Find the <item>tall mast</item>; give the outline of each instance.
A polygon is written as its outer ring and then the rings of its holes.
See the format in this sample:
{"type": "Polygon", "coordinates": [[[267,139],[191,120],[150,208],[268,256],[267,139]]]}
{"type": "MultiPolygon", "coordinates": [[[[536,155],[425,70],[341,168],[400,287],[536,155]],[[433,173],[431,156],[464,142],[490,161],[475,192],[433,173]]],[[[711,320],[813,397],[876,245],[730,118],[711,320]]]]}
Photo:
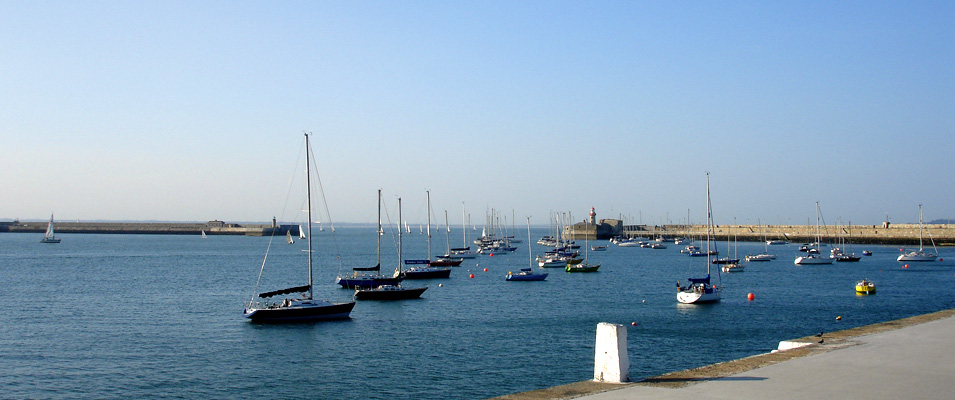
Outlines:
{"type": "Polygon", "coordinates": [[[448,220],[448,213],[446,209],[444,212],[445,213],[446,231],[447,250],[448,252],[447,254],[449,258],[451,257],[450,242],[450,228],[448,220]]]}
{"type": "Polygon", "coordinates": [[[401,228],[400,223],[402,217],[401,208],[401,199],[402,198],[398,197],[399,226],[398,233],[398,269],[396,272],[397,275],[400,276],[402,265],[402,232],[401,228]]]}
{"type": "Polygon", "coordinates": [[[377,264],[376,264],[379,268],[379,275],[380,273],[380,247],[381,237],[383,234],[381,223],[381,188],[378,191],[378,221],[377,242],[377,264]]]}
{"type": "Polygon", "coordinates": [[[430,191],[426,191],[427,195],[427,214],[428,214],[427,218],[428,224],[427,232],[428,246],[428,259],[430,264],[432,250],[431,252],[431,214],[430,195],[430,191]]]}
{"type": "Polygon", "coordinates": [[[710,197],[710,193],[709,172],[706,172],[706,179],[707,183],[706,187],[707,195],[706,207],[707,213],[707,262],[708,276],[710,272],[710,263],[711,265],[710,254],[711,254],[710,247],[712,224],[712,217],[710,197]]]}
{"type": "Polygon", "coordinates": [[[312,233],[311,229],[312,217],[312,212],[310,190],[310,152],[309,137],[308,133],[305,133],[306,147],[306,175],[307,197],[307,240],[308,278],[309,290],[308,297],[310,301],[313,297],[312,257],[312,233]]]}
{"type": "MultiPolygon", "coordinates": [[[[923,205],[919,204],[919,253],[923,252],[922,251],[922,206],[923,205]]],[[[52,216],[49,218],[53,218],[52,216]]]]}

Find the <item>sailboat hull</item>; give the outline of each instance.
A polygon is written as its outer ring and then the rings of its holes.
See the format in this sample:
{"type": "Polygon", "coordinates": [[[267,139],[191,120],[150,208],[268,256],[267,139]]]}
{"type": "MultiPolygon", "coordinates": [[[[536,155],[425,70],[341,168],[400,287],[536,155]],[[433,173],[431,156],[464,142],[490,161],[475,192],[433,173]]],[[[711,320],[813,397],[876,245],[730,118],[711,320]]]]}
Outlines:
{"type": "Polygon", "coordinates": [[[355,277],[340,277],[336,279],[336,283],[340,285],[344,288],[352,289],[359,288],[372,288],[384,285],[394,285],[400,283],[401,279],[397,277],[377,276],[357,276],[355,277]]]}
{"type": "Polygon", "coordinates": [[[714,303],[720,301],[719,290],[712,288],[702,291],[690,290],[686,290],[678,292],[677,298],[680,303],[687,304],[691,304],[714,303]]]}
{"type": "Polygon", "coordinates": [[[436,279],[449,278],[451,270],[450,268],[436,268],[426,267],[428,268],[414,269],[410,269],[402,273],[403,279],[436,279]]]}
{"type": "Polygon", "coordinates": [[[387,285],[382,287],[371,289],[358,289],[355,294],[355,298],[361,300],[394,300],[415,299],[420,298],[421,295],[428,287],[415,288],[389,287],[387,285]]]}
{"type": "Polygon", "coordinates": [[[259,308],[249,308],[245,309],[243,316],[255,322],[294,322],[298,321],[303,322],[342,319],[348,319],[356,302],[338,303],[332,303],[324,301],[311,301],[305,304],[287,307],[259,308]]]}
{"type": "Polygon", "coordinates": [[[53,238],[43,237],[45,238],[41,239],[41,243],[60,243],[61,241],[62,240],[57,238],[53,238]]]}
{"type": "Polygon", "coordinates": [[[897,259],[897,261],[908,261],[913,262],[932,261],[936,261],[936,256],[931,254],[926,254],[918,252],[910,252],[912,253],[904,254],[900,255],[897,259]]]}

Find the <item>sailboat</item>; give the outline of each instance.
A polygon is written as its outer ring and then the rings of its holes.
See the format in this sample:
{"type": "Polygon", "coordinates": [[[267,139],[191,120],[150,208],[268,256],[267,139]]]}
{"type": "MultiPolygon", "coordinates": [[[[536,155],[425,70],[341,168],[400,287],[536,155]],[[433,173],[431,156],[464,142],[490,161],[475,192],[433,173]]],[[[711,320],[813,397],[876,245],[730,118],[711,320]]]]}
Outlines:
{"type": "Polygon", "coordinates": [[[589,234],[585,234],[585,257],[583,261],[571,264],[569,261],[568,264],[565,268],[565,272],[597,272],[600,266],[600,264],[593,265],[589,263],[589,234]]]}
{"type": "MultiPolygon", "coordinates": [[[[244,310],[243,316],[255,322],[282,322],[311,321],[349,318],[355,302],[334,303],[324,300],[316,300],[313,296],[312,245],[309,232],[307,255],[308,284],[254,295],[244,310]],[[270,299],[276,296],[284,296],[295,293],[303,293],[297,298],[286,297],[281,303],[275,303],[270,299]]],[[[311,220],[311,176],[309,137],[306,132],[305,136],[306,162],[306,186],[309,222],[311,220]]],[[[259,274],[260,278],[265,267],[268,254],[266,255],[259,274]]]]}
{"type": "Polygon", "coordinates": [[[299,239],[305,239],[306,237],[305,232],[300,224],[298,227],[299,237],[299,239]]]}
{"type": "Polygon", "coordinates": [[[376,233],[377,245],[377,262],[375,267],[355,267],[351,276],[346,277],[339,275],[336,279],[336,283],[340,285],[344,288],[352,289],[360,287],[368,288],[399,283],[403,278],[397,274],[389,276],[380,274],[381,261],[380,258],[380,249],[381,237],[383,234],[381,223],[381,191],[379,188],[378,193],[378,229],[376,233]],[[365,273],[372,271],[376,272],[373,274],[365,273]]]}
{"type": "Polygon", "coordinates": [[[463,245],[466,247],[455,248],[451,248],[448,253],[438,258],[447,259],[449,258],[454,259],[474,259],[477,257],[476,253],[472,252],[467,241],[467,233],[465,220],[466,212],[464,203],[462,203],[462,223],[463,245]]]}
{"type": "MultiPolygon", "coordinates": [[[[447,210],[445,210],[445,224],[447,252],[445,256],[438,256],[437,260],[432,260],[430,263],[431,266],[442,267],[448,267],[446,266],[455,267],[460,266],[463,261],[463,258],[454,258],[447,256],[451,254],[450,241],[450,227],[448,223],[448,217],[447,210]]],[[[429,243],[429,250],[430,248],[430,242],[429,243]]],[[[428,239],[430,240],[430,234],[428,239]]],[[[430,256],[430,250],[429,253],[430,256]]]]}
{"type": "Polygon", "coordinates": [[[538,273],[533,270],[533,263],[530,234],[529,217],[527,219],[528,247],[529,268],[523,268],[516,274],[509,271],[505,281],[544,281],[548,275],[546,272],[538,273]]]}
{"type": "Polygon", "coordinates": [[[403,272],[401,276],[405,279],[421,279],[444,278],[449,278],[451,270],[449,267],[441,267],[434,265],[434,261],[431,260],[431,222],[430,217],[431,213],[430,200],[430,191],[427,191],[428,205],[428,225],[427,230],[428,252],[428,258],[424,260],[404,260],[404,265],[414,265],[403,272]]]}
{"type": "Polygon", "coordinates": [[[706,173],[707,182],[707,264],[707,275],[702,278],[688,278],[689,284],[683,288],[677,281],[677,299],[680,303],[687,304],[718,302],[720,299],[720,288],[711,283],[710,266],[713,264],[709,261],[713,229],[713,221],[710,197],[709,172],[706,173]]]}
{"type": "MultiPolygon", "coordinates": [[[[723,264],[720,269],[724,272],[743,272],[745,269],[745,265],[739,262],[739,258],[737,256],[738,245],[736,227],[736,220],[734,216],[734,224],[732,230],[734,234],[734,242],[733,257],[735,260],[735,262],[723,264]]],[[[728,248],[727,253],[730,252],[728,248]]],[[[729,242],[726,244],[729,245],[729,242]]]]}
{"type": "Polygon", "coordinates": [[[207,236],[204,230],[201,230],[201,238],[206,240],[207,236]]]}
{"type": "Polygon", "coordinates": [[[286,240],[288,244],[294,244],[294,240],[292,238],[290,231],[287,231],[286,234],[286,240]]]}
{"type": "Polygon", "coordinates": [[[60,243],[61,239],[55,237],[54,232],[54,221],[52,212],[51,217],[46,231],[43,238],[41,239],[41,243],[60,243]]]}
{"type": "Polygon", "coordinates": [[[777,257],[775,255],[769,254],[768,250],[769,242],[766,238],[761,225],[761,221],[758,220],[758,228],[762,237],[762,241],[764,242],[764,252],[759,254],[753,255],[746,255],[745,258],[747,262],[754,262],[771,261],[777,257]]]}
{"type": "Polygon", "coordinates": [[[811,245],[816,248],[807,248],[807,255],[798,257],[794,260],[794,264],[799,265],[813,265],[832,264],[836,258],[830,257],[822,257],[819,253],[819,249],[822,245],[820,235],[820,218],[819,203],[817,200],[816,205],[817,224],[816,222],[816,241],[811,245]]]}
{"type": "MultiPolygon", "coordinates": [[[[404,287],[399,283],[382,285],[372,288],[367,288],[357,287],[354,296],[357,300],[391,300],[414,299],[419,298],[422,293],[428,288],[426,287],[410,288],[404,287]]],[[[402,233],[399,226],[398,233],[398,269],[397,273],[400,277],[402,266],[402,233]]],[[[398,220],[401,221],[401,199],[399,196],[398,201],[399,216],[398,220]]]]}
{"type": "MultiPolygon", "coordinates": [[[[897,261],[936,261],[936,255],[932,253],[926,253],[923,248],[922,229],[923,224],[922,209],[922,205],[919,203],[919,238],[920,244],[918,250],[899,255],[897,261]]],[[[52,225],[52,218],[51,220],[51,227],[52,225]]],[[[933,248],[934,246],[934,240],[933,242],[933,248]]]]}

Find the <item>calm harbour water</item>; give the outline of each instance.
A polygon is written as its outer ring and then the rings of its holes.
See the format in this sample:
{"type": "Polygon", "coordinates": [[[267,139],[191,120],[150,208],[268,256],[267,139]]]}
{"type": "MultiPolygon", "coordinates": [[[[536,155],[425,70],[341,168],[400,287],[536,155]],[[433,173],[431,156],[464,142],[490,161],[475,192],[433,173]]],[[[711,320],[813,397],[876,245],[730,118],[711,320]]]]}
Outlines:
{"type": "MultiPolygon", "coordinates": [[[[705,274],[705,259],[686,257],[675,244],[664,250],[611,247],[605,252],[590,252],[590,261],[603,264],[597,274],[569,274],[553,268],[546,282],[504,282],[505,274],[528,265],[526,237],[516,253],[467,261],[446,280],[406,281],[406,285],[429,285],[421,300],[390,302],[358,302],[350,320],[307,324],[267,325],[249,323],[240,313],[251,295],[269,238],[224,236],[60,235],[62,244],[40,244],[40,234],[0,234],[0,287],[9,304],[0,321],[0,386],[8,398],[194,398],[477,399],[592,379],[595,326],[602,321],[628,325],[631,380],[772,351],[779,341],[921,314],[955,307],[955,265],[942,248],[943,262],[903,264],[895,261],[898,247],[858,245],[852,251],[871,250],[875,254],[856,263],[815,266],[793,266],[797,245],[769,247],[779,258],[769,263],[748,263],[745,273],[723,274],[723,302],[713,305],[678,305],[675,299],[676,281],[705,274]],[[877,295],[856,296],[853,283],[865,277],[879,284],[877,295]]],[[[317,233],[316,297],[348,301],[353,293],[334,284],[335,275],[354,266],[373,266],[375,261],[375,228],[339,228],[333,241],[327,232],[317,233]]],[[[260,292],[305,283],[303,241],[290,246],[276,238],[271,258],[289,263],[288,270],[267,270],[260,292]]],[[[425,258],[426,240],[415,231],[405,237],[405,258],[425,258]]],[[[397,264],[392,237],[383,236],[383,265],[387,271],[397,264]]],[[[764,250],[761,243],[739,243],[739,256],[764,250]]],[[[433,236],[434,254],[446,249],[443,235],[433,236]]],[[[452,246],[461,245],[461,231],[452,229],[452,246]]],[[[533,241],[548,232],[532,229],[533,241]]],[[[535,255],[546,249],[534,244],[535,255]]]]}

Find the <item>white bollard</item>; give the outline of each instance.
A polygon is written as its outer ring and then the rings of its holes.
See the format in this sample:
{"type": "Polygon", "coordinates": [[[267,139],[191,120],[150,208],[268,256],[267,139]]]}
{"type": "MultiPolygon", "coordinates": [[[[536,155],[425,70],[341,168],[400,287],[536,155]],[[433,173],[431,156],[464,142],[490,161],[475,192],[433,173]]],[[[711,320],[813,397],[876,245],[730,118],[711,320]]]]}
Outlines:
{"type": "Polygon", "coordinates": [[[627,331],[624,325],[605,323],[598,323],[596,333],[594,375],[594,381],[603,382],[628,382],[630,363],[627,350],[627,331]]]}

